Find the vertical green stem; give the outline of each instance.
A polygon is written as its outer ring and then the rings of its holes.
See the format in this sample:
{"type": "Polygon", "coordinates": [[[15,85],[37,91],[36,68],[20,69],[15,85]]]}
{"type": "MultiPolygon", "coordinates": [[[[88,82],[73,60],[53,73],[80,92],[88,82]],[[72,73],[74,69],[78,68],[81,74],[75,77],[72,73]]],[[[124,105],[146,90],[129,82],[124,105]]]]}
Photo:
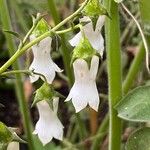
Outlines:
{"type": "MultiPolygon", "coordinates": [[[[68,76],[69,80],[69,85],[71,86],[73,83],[74,78],[73,77],[73,73],[71,68],[69,64],[70,64],[71,58],[69,50],[67,46],[66,39],[65,41],[65,36],[61,35],[62,52],[63,60],[67,76],[68,76]]],[[[54,20],[55,24],[57,24],[61,22],[61,20],[58,12],[56,6],[56,2],[55,4],[54,0],[47,0],[50,12],[54,20]]]]}
{"type": "MultiPolygon", "coordinates": [[[[21,76],[22,75],[18,74],[16,76],[15,85],[15,89],[19,104],[21,113],[23,118],[23,122],[28,141],[30,150],[34,150],[33,142],[32,139],[32,135],[29,112],[26,101],[24,93],[24,91],[21,76]]],[[[6,0],[0,0],[0,11],[2,24],[4,29],[8,30],[12,30],[10,18],[6,0]]],[[[13,38],[10,34],[5,34],[7,42],[8,50],[9,48],[9,52],[10,58],[15,52],[16,47],[14,43],[13,38]]],[[[18,70],[19,68],[19,66],[17,62],[15,63],[13,63],[13,69],[18,70]]]]}
{"type": "Polygon", "coordinates": [[[130,89],[132,84],[134,81],[133,79],[137,76],[136,75],[138,72],[142,63],[141,63],[144,59],[145,54],[145,50],[143,44],[141,44],[140,47],[139,51],[135,57],[135,58],[132,63],[129,70],[125,80],[124,79],[123,88],[123,93],[126,94],[129,90],[130,89]]]}
{"type": "Polygon", "coordinates": [[[113,1],[115,0],[105,0],[105,5],[112,19],[107,18],[106,21],[105,31],[106,35],[106,42],[107,58],[108,74],[109,80],[108,78],[109,86],[109,131],[109,150],[120,150],[121,146],[121,118],[120,120],[117,116],[117,112],[114,108],[114,107],[121,98],[122,96],[122,80],[121,61],[120,34],[119,18],[118,11],[118,4],[113,1]]]}

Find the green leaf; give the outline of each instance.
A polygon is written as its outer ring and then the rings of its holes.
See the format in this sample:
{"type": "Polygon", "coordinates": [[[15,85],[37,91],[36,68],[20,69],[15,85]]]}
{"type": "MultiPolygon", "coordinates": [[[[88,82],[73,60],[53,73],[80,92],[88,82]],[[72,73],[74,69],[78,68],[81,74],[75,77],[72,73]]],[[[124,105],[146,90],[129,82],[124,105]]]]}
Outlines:
{"type": "Polygon", "coordinates": [[[117,104],[116,108],[118,112],[118,117],[119,117],[126,120],[132,121],[145,122],[150,121],[150,86],[142,86],[135,89],[130,92],[117,104]]]}
{"type": "Polygon", "coordinates": [[[17,33],[13,31],[8,30],[4,30],[4,32],[11,34],[16,37],[22,41],[22,37],[17,33]]]}
{"type": "Polygon", "coordinates": [[[135,132],[133,133],[132,133],[128,139],[127,143],[126,144],[126,150],[150,150],[150,128],[146,127],[143,128],[139,129],[135,132]]]}

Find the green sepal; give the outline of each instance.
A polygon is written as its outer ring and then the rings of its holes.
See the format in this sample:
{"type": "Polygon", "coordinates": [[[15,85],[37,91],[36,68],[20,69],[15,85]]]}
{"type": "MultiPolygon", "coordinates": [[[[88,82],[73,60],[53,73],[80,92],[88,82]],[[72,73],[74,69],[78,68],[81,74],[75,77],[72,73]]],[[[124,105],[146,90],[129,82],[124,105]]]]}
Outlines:
{"type": "Polygon", "coordinates": [[[28,143],[22,139],[17,135],[15,131],[16,129],[9,127],[8,128],[11,133],[13,137],[13,141],[19,142],[22,143],[28,143]]]}
{"type": "Polygon", "coordinates": [[[100,16],[96,16],[94,17],[90,17],[90,19],[91,19],[94,31],[95,31],[97,22],[99,17],[100,16]]]}
{"type": "Polygon", "coordinates": [[[89,41],[86,37],[85,37],[81,39],[78,45],[74,48],[72,56],[71,65],[72,65],[75,60],[80,58],[85,60],[88,64],[88,66],[90,66],[91,60],[94,55],[96,55],[96,51],[92,46],[89,41]]]}
{"type": "Polygon", "coordinates": [[[106,9],[99,1],[100,0],[90,0],[89,2],[83,10],[82,13],[84,14],[82,15],[89,16],[92,21],[93,25],[93,29],[95,30],[96,24],[98,19],[100,15],[105,15],[109,17],[110,17],[106,9]]]}
{"type": "Polygon", "coordinates": [[[43,34],[44,33],[49,31],[50,29],[50,28],[47,22],[42,18],[38,23],[36,27],[33,31],[33,34],[37,37],[43,34]]]}
{"type": "Polygon", "coordinates": [[[8,30],[4,30],[4,32],[5,32],[12,35],[16,37],[21,41],[23,41],[22,37],[16,32],[8,30]]]}
{"type": "Polygon", "coordinates": [[[6,144],[12,141],[13,140],[13,136],[9,129],[8,128],[4,123],[0,122],[0,144],[6,144]]]}
{"type": "Polygon", "coordinates": [[[4,123],[0,122],[0,149],[5,149],[10,142],[14,141],[23,143],[27,143],[19,137],[13,129],[14,128],[7,127],[4,123]]]}
{"type": "Polygon", "coordinates": [[[65,99],[66,97],[60,93],[56,91],[55,92],[55,97],[59,97],[65,99]]]}
{"type": "Polygon", "coordinates": [[[54,89],[52,85],[47,83],[43,83],[43,85],[38,89],[37,89],[35,93],[36,93],[34,99],[34,100],[31,107],[35,106],[35,104],[43,100],[52,100],[55,93],[54,89]]]}

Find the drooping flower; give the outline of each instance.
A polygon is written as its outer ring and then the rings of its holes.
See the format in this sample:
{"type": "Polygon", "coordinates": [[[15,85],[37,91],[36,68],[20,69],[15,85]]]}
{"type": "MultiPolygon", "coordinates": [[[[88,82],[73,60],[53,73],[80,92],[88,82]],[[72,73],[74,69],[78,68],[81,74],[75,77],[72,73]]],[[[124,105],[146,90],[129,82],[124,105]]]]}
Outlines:
{"type": "Polygon", "coordinates": [[[7,149],[8,150],[19,150],[19,142],[12,142],[8,144],[7,149]]]}
{"type": "Polygon", "coordinates": [[[98,91],[96,85],[96,81],[95,81],[98,68],[99,63],[99,59],[97,55],[96,57],[95,54],[92,58],[90,68],[89,70],[88,64],[85,60],[80,58],[75,60],[73,64],[74,73],[75,77],[75,82],[66,100],[64,101],[68,101],[72,99],[72,102],[75,108],[76,112],[78,112],[83,109],[87,106],[87,104],[96,111],[98,111],[99,101],[99,96],[98,91]]]}
{"type": "Polygon", "coordinates": [[[47,101],[44,100],[37,103],[37,107],[39,112],[39,119],[36,125],[35,129],[34,134],[38,134],[39,139],[40,139],[43,144],[44,145],[45,145],[51,141],[54,136],[55,139],[62,140],[63,138],[63,128],[64,128],[62,124],[58,118],[57,115],[58,103],[59,99],[58,97],[54,97],[53,100],[53,110],[50,106],[47,101]]]}
{"type": "MultiPolygon", "coordinates": [[[[86,16],[79,20],[82,22],[90,22],[88,23],[83,27],[83,31],[86,37],[86,39],[87,37],[89,41],[94,49],[97,50],[98,53],[102,56],[103,56],[104,46],[104,40],[101,34],[101,29],[104,24],[105,18],[105,17],[104,15],[100,16],[98,17],[100,18],[98,18],[95,30],[94,30],[92,22],[90,18],[86,16]]],[[[69,41],[72,46],[77,46],[82,38],[82,34],[81,31],[78,33],[69,41]]]]}
{"type": "MultiPolygon", "coordinates": [[[[51,46],[52,38],[50,37],[48,37],[44,39],[37,44],[33,46],[32,45],[32,49],[34,57],[33,61],[30,67],[28,68],[31,70],[32,70],[37,73],[44,75],[46,78],[48,83],[51,84],[55,77],[56,73],[57,72],[61,72],[61,70],[53,61],[50,55],[51,50],[51,46]]],[[[34,74],[30,77],[31,82],[34,82],[38,80],[40,76],[43,80],[44,80],[40,75],[34,74]]],[[[35,39],[35,37],[33,34],[30,38],[31,41],[35,39]]]]}

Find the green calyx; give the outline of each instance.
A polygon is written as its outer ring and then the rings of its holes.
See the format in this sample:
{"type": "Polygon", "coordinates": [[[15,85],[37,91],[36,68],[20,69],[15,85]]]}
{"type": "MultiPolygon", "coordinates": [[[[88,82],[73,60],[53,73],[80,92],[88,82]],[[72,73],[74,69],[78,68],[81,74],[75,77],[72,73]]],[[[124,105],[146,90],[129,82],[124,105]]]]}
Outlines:
{"type": "Polygon", "coordinates": [[[0,148],[1,150],[6,149],[7,146],[10,142],[14,141],[23,143],[27,143],[19,137],[13,129],[14,128],[7,127],[4,123],[0,122],[0,148]]]}
{"type": "Polygon", "coordinates": [[[77,45],[73,51],[72,59],[71,64],[75,61],[75,60],[80,58],[85,60],[85,62],[86,60],[88,64],[90,63],[93,56],[98,54],[97,53],[96,51],[92,46],[89,41],[85,36],[84,38],[82,38],[78,45],[77,45]]]}
{"type": "Polygon", "coordinates": [[[100,0],[90,0],[89,2],[83,10],[82,13],[84,14],[82,15],[89,16],[92,21],[94,30],[95,30],[96,24],[98,19],[100,15],[105,15],[109,17],[108,13],[106,9],[99,1],[100,0]]]}
{"type": "Polygon", "coordinates": [[[45,83],[38,89],[37,89],[35,93],[36,93],[34,99],[34,101],[32,105],[33,106],[37,103],[43,100],[52,100],[55,94],[55,92],[53,86],[47,83],[45,83]]]}
{"type": "Polygon", "coordinates": [[[0,144],[6,144],[12,141],[13,140],[13,136],[9,129],[8,128],[4,123],[0,122],[0,144]]]}
{"type": "Polygon", "coordinates": [[[107,13],[106,9],[100,4],[99,0],[90,0],[89,2],[83,10],[82,12],[84,15],[92,17],[102,15],[106,15],[107,13]]]}
{"type": "Polygon", "coordinates": [[[33,34],[37,37],[48,31],[49,31],[50,28],[47,22],[43,19],[41,19],[38,23],[36,27],[33,31],[33,34]]]}

